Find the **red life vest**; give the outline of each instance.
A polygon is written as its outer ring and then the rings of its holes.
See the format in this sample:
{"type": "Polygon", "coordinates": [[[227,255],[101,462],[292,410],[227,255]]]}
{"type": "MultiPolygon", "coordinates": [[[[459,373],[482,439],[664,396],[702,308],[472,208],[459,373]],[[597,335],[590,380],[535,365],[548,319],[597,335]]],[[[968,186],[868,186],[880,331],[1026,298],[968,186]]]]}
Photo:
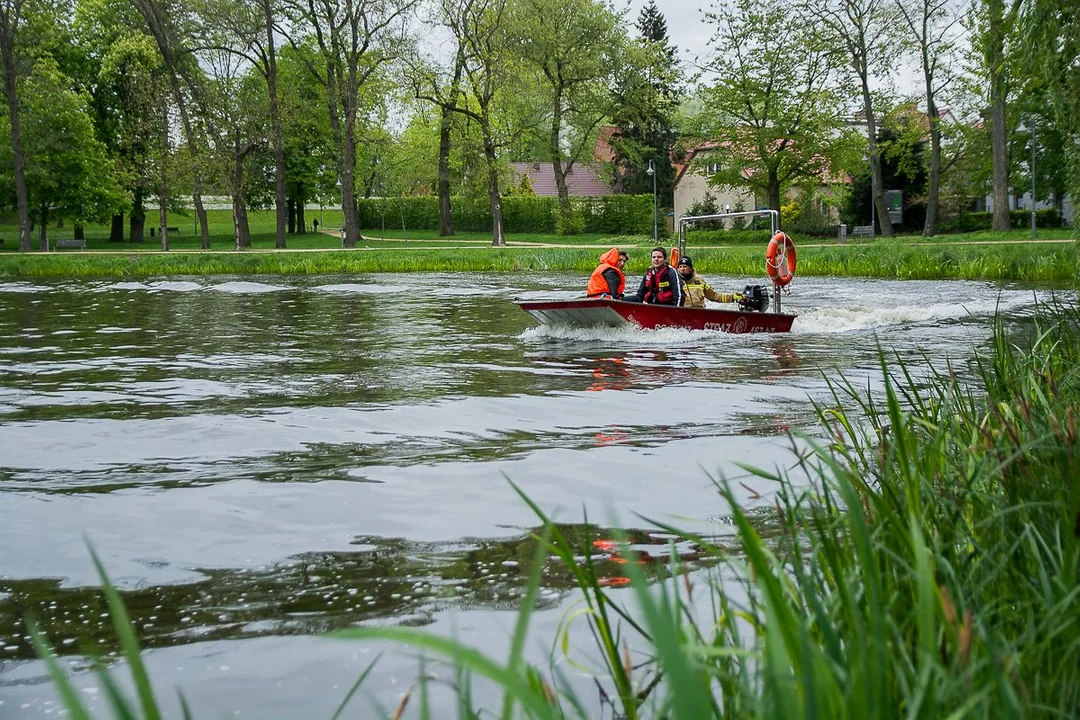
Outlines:
{"type": "Polygon", "coordinates": [[[672,284],[668,270],[670,266],[666,265],[660,272],[653,268],[648,269],[646,276],[646,290],[644,302],[654,304],[675,304],[675,289],[672,284]]]}

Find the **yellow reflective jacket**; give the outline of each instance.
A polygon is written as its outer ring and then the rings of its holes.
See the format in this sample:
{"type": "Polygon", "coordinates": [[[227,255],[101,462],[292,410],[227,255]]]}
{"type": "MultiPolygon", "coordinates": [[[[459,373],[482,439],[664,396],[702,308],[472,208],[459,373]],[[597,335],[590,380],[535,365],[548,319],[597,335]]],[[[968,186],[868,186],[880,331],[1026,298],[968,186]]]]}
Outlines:
{"type": "Polygon", "coordinates": [[[684,306],[694,308],[706,308],[706,298],[715,302],[728,303],[736,301],[736,295],[732,293],[718,293],[696,272],[690,279],[681,276],[683,284],[684,296],[684,306]]]}

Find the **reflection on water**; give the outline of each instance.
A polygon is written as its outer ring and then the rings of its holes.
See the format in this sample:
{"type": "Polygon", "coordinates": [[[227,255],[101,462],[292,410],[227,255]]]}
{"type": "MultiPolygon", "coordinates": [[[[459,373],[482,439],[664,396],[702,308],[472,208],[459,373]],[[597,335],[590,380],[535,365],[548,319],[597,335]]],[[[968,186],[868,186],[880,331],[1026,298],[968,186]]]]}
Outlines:
{"type": "MultiPolygon", "coordinates": [[[[593,555],[615,592],[625,576],[619,555],[593,542],[612,539],[615,527],[633,527],[631,542],[660,559],[665,538],[644,526],[643,516],[715,534],[726,514],[712,479],[727,476],[739,498],[768,505],[772,486],[741,468],[747,463],[772,471],[792,463],[786,432],[814,428],[813,399],[828,400],[827,378],[843,371],[857,386],[875,388],[879,346],[918,369],[948,356],[960,370],[989,335],[988,320],[998,308],[1021,324],[1031,309],[1031,290],[978,283],[925,283],[799,278],[785,308],[798,314],[790,335],[734,336],[709,331],[540,328],[511,302],[513,298],[579,295],[585,276],[541,274],[435,275],[232,279],[200,278],[137,282],[0,283],[0,686],[2,719],[17,705],[19,716],[45,717],[52,711],[20,683],[47,684],[28,646],[22,616],[32,610],[63,653],[76,662],[88,648],[115,651],[84,545],[90,539],[125,595],[142,639],[155,653],[204,650],[253,669],[248,695],[264,695],[261,669],[273,661],[250,648],[276,638],[278,653],[294,653],[307,635],[362,622],[440,623],[451,609],[480,615],[485,626],[515,606],[532,555],[528,531],[536,518],[507,484],[507,477],[562,523],[601,517],[605,526],[564,525],[593,555]]],[[[557,617],[574,598],[566,569],[550,561],[544,567],[542,603],[557,617]]],[[[254,699],[229,695],[229,711],[259,707],[254,699]]],[[[322,669],[346,687],[356,678],[351,671],[322,669]]],[[[157,682],[169,686],[180,672],[166,665],[157,682]]],[[[694,548],[677,548],[695,568],[694,548]]],[[[311,704],[298,687],[296,706],[311,704]]],[[[714,282],[746,285],[741,277],[714,282]]]]}
{"type": "MultiPolygon", "coordinates": [[[[152,648],[226,638],[242,639],[261,636],[324,633],[364,622],[393,618],[396,623],[419,625],[429,623],[434,614],[450,607],[513,610],[528,584],[541,527],[504,540],[464,540],[442,543],[416,543],[403,538],[358,537],[353,540],[354,550],[329,553],[305,553],[275,564],[251,569],[199,569],[199,581],[119,590],[143,647],[152,648]]],[[[60,578],[0,579],[0,659],[31,659],[35,656],[23,618],[33,616],[60,654],[110,654],[120,650],[101,591],[93,587],[65,587],[60,578]]],[[[669,562],[671,549],[691,570],[704,561],[697,547],[656,531],[603,528],[591,524],[557,525],[556,529],[592,563],[603,585],[622,586],[630,582],[623,573],[627,558],[637,557],[648,578],[669,562]]],[[[558,558],[548,556],[543,569],[537,609],[555,606],[573,586],[572,572],[558,558]]]]}

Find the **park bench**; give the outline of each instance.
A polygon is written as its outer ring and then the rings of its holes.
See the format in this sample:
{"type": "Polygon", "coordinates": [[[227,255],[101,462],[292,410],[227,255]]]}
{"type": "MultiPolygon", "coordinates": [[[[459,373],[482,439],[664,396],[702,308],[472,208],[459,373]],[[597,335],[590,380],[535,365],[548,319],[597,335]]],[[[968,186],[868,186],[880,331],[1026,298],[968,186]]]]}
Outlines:
{"type": "MultiPolygon", "coordinates": [[[[180,227],[167,227],[167,232],[170,234],[179,234],[180,227]]],[[[155,227],[151,226],[150,229],[150,235],[151,237],[155,236],[155,227]]]]}
{"type": "Polygon", "coordinates": [[[55,251],[62,248],[78,248],[84,251],[86,246],[85,239],[58,239],[54,241],[53,247],[55,251]]]}
{"type": "Polygon", "coordinates": [[[852,233],[852,237],[861,236],[873,237],[873,225],[866,225],[864,226],[854,226],[852,233]]]}

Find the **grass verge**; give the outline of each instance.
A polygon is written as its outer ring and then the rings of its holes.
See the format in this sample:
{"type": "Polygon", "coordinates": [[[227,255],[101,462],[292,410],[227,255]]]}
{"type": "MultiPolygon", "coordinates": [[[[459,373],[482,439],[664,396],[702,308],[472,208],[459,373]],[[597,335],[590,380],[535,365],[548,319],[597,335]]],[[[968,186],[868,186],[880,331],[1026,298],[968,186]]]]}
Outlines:
{"type": "MultiPolygon", "coordinates": [[[[478,246],[474,248],[391,248],[319,252],[176,253],[83,253],[76,251],[59,254],[17,253],[0,255],[0,278],[133,278],[178,275],[261,274],[336,274],[432,272],[509,272],[532,271],[589,272],[595,268],[598,253],[595,248],[553,247],[516,247],[496,249],[478,246]]],[[[887,279],[967,279],[1001,281],[1073,282],[1077,275],[1077,249],[1071,244],[1011,245],[906,245],[895,243],[799,248],[797,276],[854,276],[887,279]]],[[[756,247],[714,248],[690,248],[696,267],[707,276],[711,274],[741,275],[752,279],[764,277],[764,250],[756,247]]],[[[644,272],[647,264],[646,250],[633,248],[626,271],[629,277],[644,272]]],[[[627,246],[623,238],[606,238],[599,244],[627,246]]]]}

